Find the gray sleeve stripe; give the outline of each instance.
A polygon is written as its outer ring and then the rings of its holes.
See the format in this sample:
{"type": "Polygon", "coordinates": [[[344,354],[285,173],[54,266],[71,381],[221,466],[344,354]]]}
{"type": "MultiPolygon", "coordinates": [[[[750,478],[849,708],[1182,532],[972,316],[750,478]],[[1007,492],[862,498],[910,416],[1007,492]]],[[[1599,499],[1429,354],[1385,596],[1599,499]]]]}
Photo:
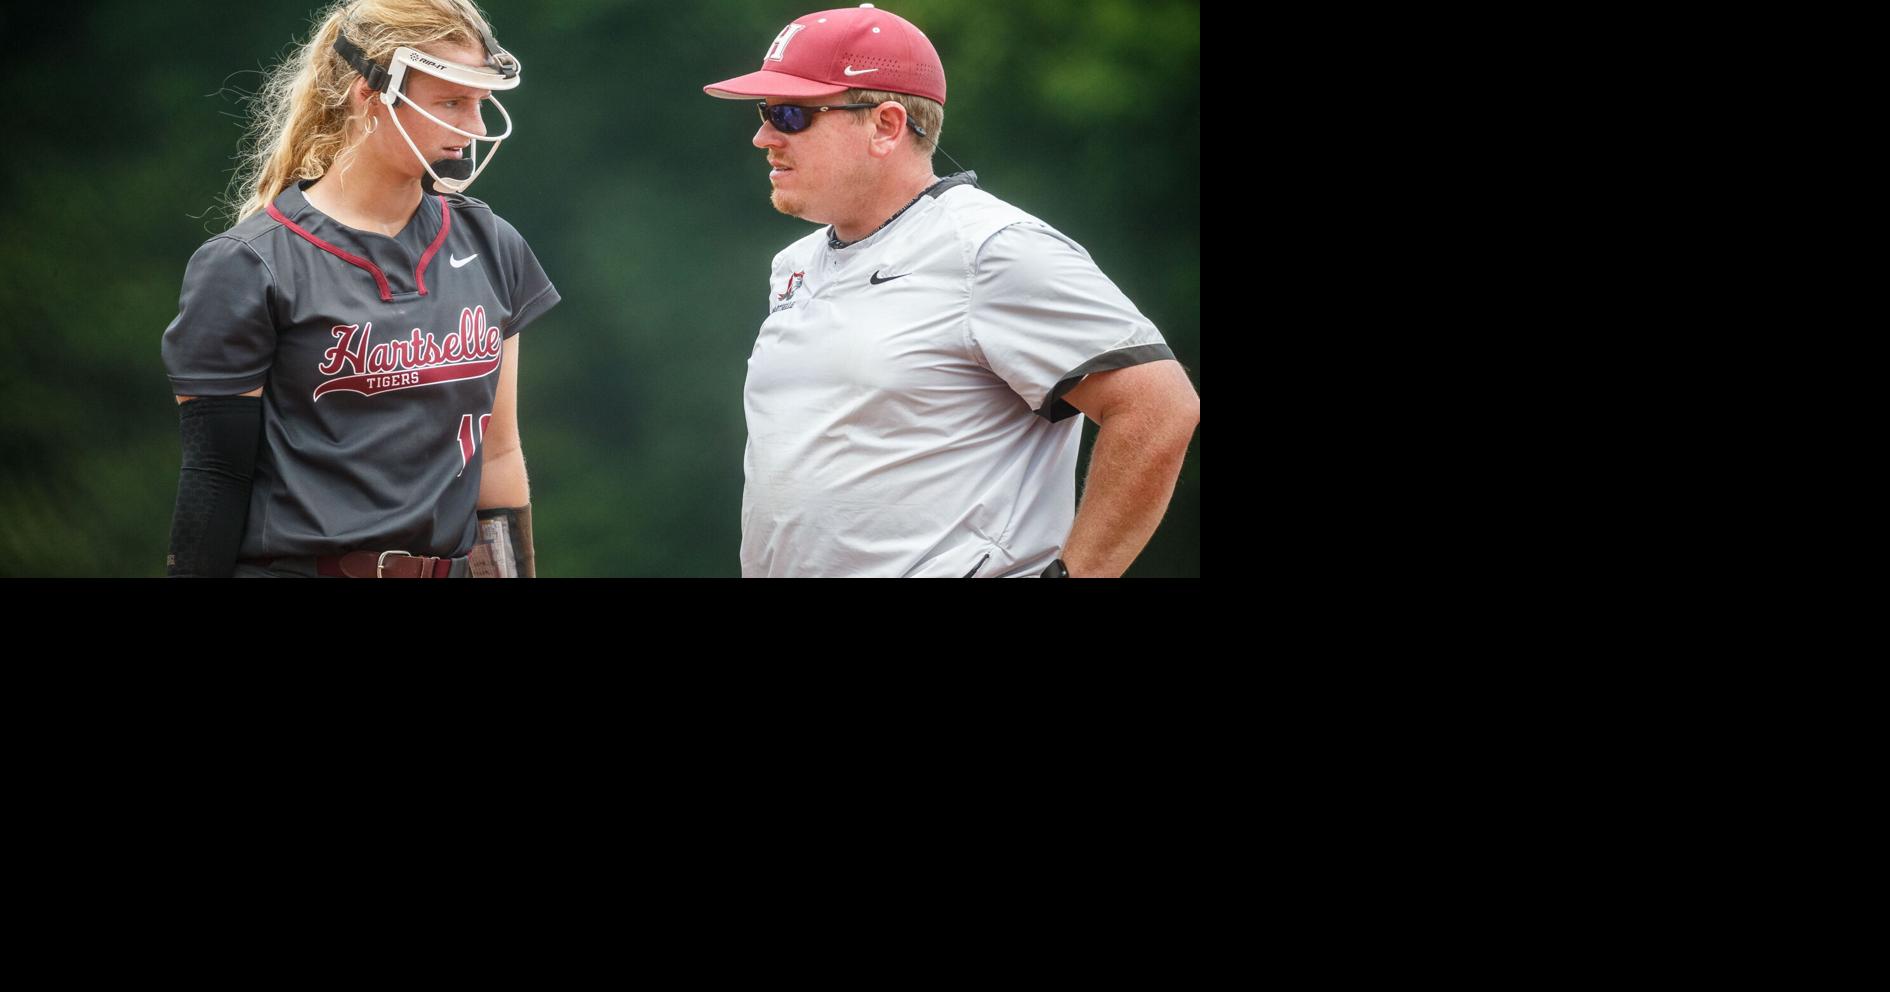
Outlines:
{"type": "Polygon", "coordinates": [[[544,312],[561,301],[561,296],[556,290],[554,285],[547,284],[545,288],[515,314],[502,330],[503,337],[510,337],[520,331],[544,312]]]}
{"type": "Polygon", "coordinates": [[[1054,424],[1080,412],[1061,398],[1073,389],[1089,374],[1125,368],[1156,361],[1175,359],[1171,350],[1165,342],[1131,347],[1108,352],[1090,359],[1064,375],[1049,393],[1043,407],[1034,412],[1054,424]]]}
{"type": "MultiPolygon", "coordinates": [[[[276,308],[274,288],[277,282],[273,267],[266,256],[259,252],[249,240],[241,241],[244,246],[262,265],[269,280],[268,285],[265,289],[265,302],[272,318],[276,318],[276,308]]],[[[284,230],[279,224],[270,229],[276,231],[284,230]]]]}

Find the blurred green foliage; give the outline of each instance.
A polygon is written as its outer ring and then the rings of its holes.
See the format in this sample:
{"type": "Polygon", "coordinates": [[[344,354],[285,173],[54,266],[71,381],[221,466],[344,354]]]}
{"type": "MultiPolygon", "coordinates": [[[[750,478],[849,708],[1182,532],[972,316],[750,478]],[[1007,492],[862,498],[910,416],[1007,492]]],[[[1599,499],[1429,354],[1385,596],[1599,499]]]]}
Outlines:
{"type": "MultiPolygon", "coordinates": [[[[750,106],[706,97],[703,84],[753,70],[780,27],[809,8],[752,0],[660,4],[643,0],[487,1],[499,38],[524,61],[527,84],[506,98],[518,131],[473,191],[526,234],[565,301],[529,331],[521,350],[521,429],[531,476],[542,575],[722,576],[737,575],[745,365],[761,316],[752,300],[775,252],[811,227],[773,212],[750,106]]],[[[7,361],[0,364],[0,576],[162,575],[177,469],[176,415],[158,351],[186,262],[197,245],[228,225],[219,211],[243,126],[241,99],[310,27],[307,0],[195,5],[106,0],[79,9],[0,14],[11,53],[2,70],[15,112],[0,170],[0,286],[7,361]]],[[[1120,0],[897,0],[884,6],[925,29],[945,61],[949,90],[942,150],[979,174],[983,187],[1073,236],[1158,326],[1199,385],[1199,3],[1120,0]]],[[[1130,575],[1199,575],[1200,439],[1197,435],[1167,520],[1130,575]]]]}

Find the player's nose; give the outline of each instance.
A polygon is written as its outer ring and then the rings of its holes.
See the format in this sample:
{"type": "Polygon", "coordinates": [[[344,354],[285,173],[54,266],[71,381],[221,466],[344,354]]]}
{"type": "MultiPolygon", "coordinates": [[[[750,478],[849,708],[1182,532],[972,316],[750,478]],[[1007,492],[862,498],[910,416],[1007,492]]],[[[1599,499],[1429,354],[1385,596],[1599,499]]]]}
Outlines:
{"type": "Polygon", "coordinates": [[[786,137],[769,122],[763,121],[750,142],[756,147],[764,149],[786,147],[786,137]]]}

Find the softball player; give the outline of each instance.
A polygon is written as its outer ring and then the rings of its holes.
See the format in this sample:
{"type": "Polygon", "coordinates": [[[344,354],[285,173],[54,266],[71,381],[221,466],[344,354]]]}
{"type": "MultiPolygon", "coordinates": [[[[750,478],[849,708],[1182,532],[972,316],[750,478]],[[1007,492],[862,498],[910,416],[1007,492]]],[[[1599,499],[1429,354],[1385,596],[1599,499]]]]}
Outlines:
{"type": "Polygon", "coordinates": [[[1166,508],[1199,415],[1198,396],[1158,331],[1095,265],[1084,248],[1036,218],[979,189],[973,172],[936,177],[930,164],[944,113],[945,75],[935,49],[915,25],[868,5],[806,14],[777,35],[758,71],[704,87],[712,97],[758,100],[762,123],[751,142],[768,157],[773,205],[784,213],[828,225],[775,256],[765,316],[748,368],[741,562],[744,576],[1119,576],[1146,544],[1166,508]],[[1075,478],[1081,411],[1100,423],[1082,508],[1076,511],[1075,478]]]}
{"type": "Polygon", "coordinates": [[[519,332],[561,299],[522,236],[484,203],[463,194],[511,131],[509,115],[490,93],[519,86],[520,62],[497,44],[483,15],[468,0],[358,0],[334,5],[306,47],[276,70],[258,126],[259,149],[237,182],[247,196],[237,224],[199,247],[185,273],[178,314],[163,334],[162,353],[179,405],[183,456],[167,572],[177,576],[459,577],[534,573],[527,480],[515,422],[519,332]],[[503,133],[490,137],[481,105],[489,101],[504,120],[503,133]],[[493,146],[475,166],[480,141],[493,146]]]}

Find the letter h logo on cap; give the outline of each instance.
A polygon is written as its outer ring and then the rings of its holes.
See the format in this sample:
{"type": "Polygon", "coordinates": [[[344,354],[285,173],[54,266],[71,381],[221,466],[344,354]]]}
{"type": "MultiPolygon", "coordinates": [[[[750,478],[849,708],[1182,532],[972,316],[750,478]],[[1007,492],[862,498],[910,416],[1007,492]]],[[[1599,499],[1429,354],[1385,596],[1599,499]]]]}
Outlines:
{"type": "Polygon", "coordinates": [[[806,25],[796,24],[790,24],[776,37],[764,60],[780,61],[784,60],[787,46],[797,33],[805,29],[806,25]]]}

